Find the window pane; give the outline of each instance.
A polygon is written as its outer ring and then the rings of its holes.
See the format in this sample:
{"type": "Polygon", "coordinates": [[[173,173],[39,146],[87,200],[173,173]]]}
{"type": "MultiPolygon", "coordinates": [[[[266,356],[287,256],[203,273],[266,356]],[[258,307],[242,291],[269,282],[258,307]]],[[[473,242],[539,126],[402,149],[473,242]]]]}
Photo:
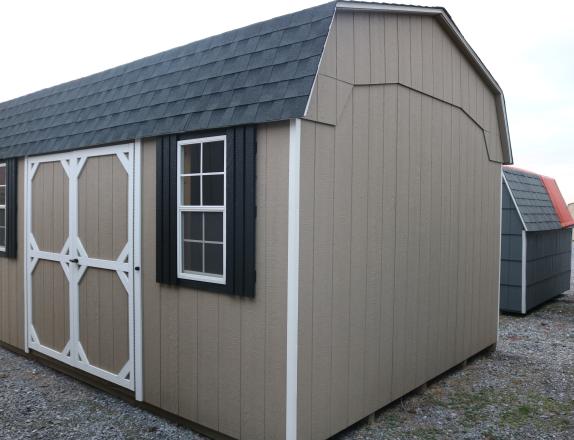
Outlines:
{"type": "Polygon", "coordinates": [[[202,244],[193,242],[183,242],[183,271],[203,272],[203,265],[202,258],[203,260],[202,244]]]}
{"type": "Polygon", "coordinates": [[[224,141],[218,141],[216,142],[209,142],[203,144],[203,173],[212,172],[224,172],[224,141]]]}
{"type": "Polygon", "coordinates": [[[200,176],[189,176],[187,177],[182,177],[182,205],[200,205],[200,176]]]}
{"type": "Polygon", "coordinates": [[[217,212],[215,213],[205,213],[205,241],[214,241],[223,242],[223,213],[217,212]]]}
{"type": "Polygon", "coordinates": [[[213,205],[222,206],[224,202],[224,194],[223,189],[224,175],[215,175],[213,176],[203,176],[203,205],[213,205]]]}
{"type": "Polygon", "coordinates": [[[183,212],[183,238],[189,240],[197,240],[201,241],[203,238],[203,214],[196,212],[183,212]]]}
{"type": "Polygon", "coordinates": [[[5,205],[5,196],[6,188],[4,187],[0,187],[0,205],[5,205]]]}
{"type": "Polygon", "coordinates": [[[209,244],[205,243],[205,271],[206,273],[222,275],[223,273],[223,245],[217,244],[209,244]]]}
{"type": "Polygon", "coordinates": [[[182,169],[184,174],[199,173],[200,171],[200,164],[201,144],[194,144],[182,146],[182,160],[183,164],[182,169]]]}
{"type": "Polygon", "coordinates": [[[5,223],[6,218],[5,214],[5,210],[4,208],[0,208],[0,227],[4,227],[6,226],[5,223]]]}
{"type": "Polygon", "coordinates": [[[1,227],[0,228],[0,247],[5,247],[5,228],[1,227]]]}
{"type": "Polygon", "coordinates": [[[5,185],[6,181],[5,176],[6,178],[6,166],[4,165],[5,166],[0,166],[0,185],[5,185]]]}

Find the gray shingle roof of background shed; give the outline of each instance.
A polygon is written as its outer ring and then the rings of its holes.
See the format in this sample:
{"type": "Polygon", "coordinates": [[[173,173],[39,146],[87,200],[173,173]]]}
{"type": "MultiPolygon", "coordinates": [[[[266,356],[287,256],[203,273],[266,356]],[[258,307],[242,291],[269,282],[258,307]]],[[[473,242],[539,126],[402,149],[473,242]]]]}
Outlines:
{"type": "Polygon", "coordinates": [[[517,207],[524,221],[527,231],[537,231],[559,229],[563,228],[557,216],[551,200],[545,187],[538,175],[513,168],[504,167],[503,171],[510,190],[516,201],[517,207]]]}
{"type": "Polygon", "coordinates": [[[335,2],[269,20],[202,40],[83,78],[50,88],[0,104],[0,158],[60,151],[165,134],[246,124],[260,123],[303,116],[335,9],[335,2]]]}

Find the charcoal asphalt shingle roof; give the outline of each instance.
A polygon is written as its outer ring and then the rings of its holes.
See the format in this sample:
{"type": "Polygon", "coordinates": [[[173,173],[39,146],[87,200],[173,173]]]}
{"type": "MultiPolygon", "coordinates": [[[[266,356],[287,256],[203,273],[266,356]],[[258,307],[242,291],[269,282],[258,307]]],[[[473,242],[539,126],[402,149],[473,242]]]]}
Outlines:
{"type": "Polygon", "coordinates": [[[563,228],[557,215],[551,199],[539,175],[514,168],[508,167],[504,167],[503,172],[510,191],[513,196],[520,214],[528,231],[538,231],[558,229],[563,228]]]}
{"type": "Polygon", "coordinates": [[[60,151],[153,136],[237,125],[261,123],[303,116],[335,9],[333,2],[228,32],[164,52],[83,78],[53,87],[0,104],[0,158],[60,151]]]}

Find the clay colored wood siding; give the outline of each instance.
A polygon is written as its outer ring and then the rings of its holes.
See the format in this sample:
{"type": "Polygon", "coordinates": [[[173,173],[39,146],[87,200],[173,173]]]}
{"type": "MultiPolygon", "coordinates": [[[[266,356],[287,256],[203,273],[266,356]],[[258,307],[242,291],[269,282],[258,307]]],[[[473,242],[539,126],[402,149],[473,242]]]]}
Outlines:
{"type": "Polygon", "coordinates": [[[155,214],[155,190],[156,156],[154,139],[144,142],[142,171],[143,217],[142,244],[143,266],[143,345],[144,401],[235,438],[254,439],[285,439],[287,251],[289,123],[285,122],[257,127],[256,242],[256,291],[253,299],[183,288],[170,287],[156,283],[155,214]]]}
{"type": "MultiPolygon", "coordinates": [[[[441,28],[431,18],[338,12],[328,40],[308,119],[302,123],[301,155],[298,439],[325,439],[496,342],[498,307],[501,164],[489,160],[484,130],[477,121],[488,122],[483,99],[476,101],[490,92],[474,79],[472,99],[462,101],[462,95],[470,96],[469,87],[460,87],[460,69],[451,69],[452,64],[466,65],[441,28]]],[[[501,154],[499,139],[489,155],[501,154]]],[[[475,75],[467,69],[465,79],[475,75]]]]}
{"type": "Polygon", "coordinates": [[[323,96],[333,94],[336,87],[334,79],[350,84],[364,85],[371,84],[400,84],[460,108],[484,131],[490,160],[502,163],[502,155],[498,114],[493,93],[436,19],[429,17],[380,13],[337,11],[327,41],[316,84],[312,93],[307,118],[335,125],[335,113],[330,101],[323,96]]]}
{"type": "Polygon", "coordinates": [[[24,290],[24,197],[24,178],[25,174],[24,159],[18,159],[17,216],[17,232],[18,236],[17,243],[17,258],[0,258],[0,341],[23,350],[25,347],[24,290]]]}

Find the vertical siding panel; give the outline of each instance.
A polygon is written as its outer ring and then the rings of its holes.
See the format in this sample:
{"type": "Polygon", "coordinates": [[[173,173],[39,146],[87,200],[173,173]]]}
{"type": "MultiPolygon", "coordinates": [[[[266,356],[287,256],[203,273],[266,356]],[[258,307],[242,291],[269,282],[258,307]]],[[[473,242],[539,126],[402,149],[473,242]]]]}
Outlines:
{"type": "Polygon", "coordinates": [[[441,212],[441,243],[440,252],[441,258],[440,309],[443,314],[447,314],[440,321],[440,370],[446,370],[452,361],[450,358],[451,352],[449,343],[450,337],[448,332],[450,321],[455,317],[449,313],[450,309],[451,276],[450,243],[453,239],[452,232],[453,228],[451,214],[451,187],[450,174],[452,170],[451,155],[452,155],[450,142],[452,138],[451,106],[441,104],[442,126],[442,147],[441,212]]]}
{"type": "Polygon", "coordinates": [[[178,397],[178,409],[181,416],[192,420],[196,420],[198,416],[198,361],[197,357],[198,349],[198,295],[191,293],[180,295],[178,309],[178,347],[179,351],[178,362],[178,386],[179,390],[178,397]]]}
{"type": "Polygon", "coordinates": [[[266,226],[266,231],[279,231],[279,233],[272,233],[265,237],[267,258],[266,275],[266,323],[265,364],[266,368],[265,379],[265,439],[285,438],[286,368],[286,314],[287,262],[288,183],[289,143],[289,124],[275,125],[268,130],[273,139],[267,146],[267,173],[266,226]]]}
{"type": "Polygon", "coordinates": [[[476,73],[473,68],[469,68],[469,81],[468,85],[469,91],[469,104],[468,102],[469,107],[468,112],[473,119],[476,120],[477,110],[477,82],[479,81],[476,73]]]}
{"type": "Polygon", "coordinates": [[[313,390],[312,425],[312,438],[323,438],[329,436],[331,424],[330,415],[331,391],[331,361],[332,351],[331,324],[333,281],[332,275],[333,265],[333,181],[334,159],[334,128],[318,125],[316,130],[315,190],[317,195],[314,208],[316,217],[314,235],[314,254],[313,307],[313,373],[312,386],[313,390]]]}
{"type": "Polygon", "coordinates": [[[410,48],[411,58],[410,62],[411,66],[411,86],[417,90],[422,90],[423,86],[423,61],[422,44],[423,46],[422,37],[422,17],[418,16],[410,16],[410,48]]]}
{"type": "Polygon", "coordinates": [[[457,341],[458,323],[460,320],[458,313],[458,304],[460,292],[458,284],[460,273],[460,255],[459,251],[461,238],[460,233],[461,222],[459,201],[461,197],[459,184],[460,178],[460,137],[459,133],[460,127],[460,110],[456,108],[451,108],[451,119],[452,123],[451,142],[451,177],[450,181],[451,203],[451,219],[450,238],[449,242],[450,246],[450,277],[449,314],[448,342],[450,361],[452,364],[460,362],[457,349],[457,341]]]}
{"type": "Polygon", "coordinates": [[[142,150],[142,175],[147,177],[142,182],[142,239],[142,255],[142,315],[143,327],[142,344],[144,348],[143,353],[143,392],[145,401],[157,407],[161,406],[161,324],[161,295],[155,281],[156,253],[156,231],[155,226],[156,204],[155,194],[156,182],[156,139],[144,142],[142,150]]]}
{"type": "Polygon", "coordinates": [[[452,83],[452,103],[456,106],[461,107],[461,55],[458,50],[452,49],[452,83]]]}
{"type": "Polygon", "coordinates": [[[15,278],[14,284],[10,291],[15,292],[16,296],[17,309],[14,314],[16,327],[18,336],[17,340],[12,342],[15,346],[24,349],[25,343],[25,328],[27,325],[25,318],[25,307],[24,296],[26,292],[23,279],[24,269],[24,252],[26,240],[25,239],[26,230],[25,225],[25,208],[26,204],[25,199],[25,160],[22,158],[18,160],[18,194],[17,199],[18,207],[17,220],[19,237],[17,244],[18,249],[17,252],[18,257],[17,260],[15,278]]]}
{"type": "MultiPolygon", "coordinates": [[[[219,412],[218,403],[219,387],[218,378],[219,364],[218,335],[219,325],[218,296],[204,293],[199,295],[198,302],[198,417],[198,422],[212,429],[219,429],[219,412]]],[[[169,391],[163,389],[170,385],[168,381],[170,375],[169,368],[174,359],[170,361],[168,355],[177,348],[177,341],[167,332],[162,332],[163,343],[162,348],[162,396],[169,391]],[[169,352],[163,353],[169,348],[169,352]]],[[[162,309],[169,307],[168,301],[172,300],[171,295],[175,296],[173,289],[163,288],[162,293],[162,309]]],[[[164,323],[165,319],[174,319],[167,308],[162,317],[162,327],[166,328],[169,324],[164,323]]],[[[175,389],[169,398],[169,402],[173,401],[177,396],[175,389]]],[[[172,307],[177,307],[177,297],[172,307]]],[[[178,356],[176,351],[173,356],[178,356]]]]}
{"type": "Polygon", "coordinates": [[[409,123],[409,91],[402,87],[398,87],[398,103],[397,112],[398,116],[397,131],[397,155],[396,166],[397,170],[396,189],[396,214],[395,285],[394,320],[393,395],[393,399],[401,396],[406,389],[406,347],[407,343],[406,336],[406,309],[407,305],[406,298],[407,290],[408,268],[409,206],[409,144],[410,140],[409,123]]]}
{"type": "Polygon", "coordinates": [[[368,12],[354,12],[354,70],[355,84],[369,84],[371,81],[370,36],[370,25],[369,27],[370,15],[368,12]]]}
{"type": "Polygon", "coordinates": [[[466,295],[465,308],[465,319],[464,358],[468,357],[471,353],[472,336],[473,306],[473,299],[474,295],[473,286],[475,270],[472,264],[473,253],[475,246],[476,227],[474,207],[475,202],[474,193],[474,187],[476,178],[475,163],[474,146],[470,138],[471,134],[471,129],[469,120],[465,117],[465,132],[468,137],[465,146],[467,156],[469,163],[467,193],[467,209],[469,224],[468,232],[469,242],[467,247],[466,264],[466,284],[465,291],[466,295]]]}
{"type": "Polygon", "coordinates": [[[383,108],[383,86],[378,86],[370,86],[369,112],[368,202],[367,233],[368,237],[367,248],[367,282],[365,362],[365,412],[371,412],[379,408],[380,373],[379,371],[381,318],[382,275],[380,270],[382,258],[382,215],[383,161],[383,136],[382,123],[384,115],[383,108]]]}
{"type": "Polygon", "coordinates": [[[446,102],[453,103],[453,83],[452,60],[452,53],[454,49],[452,41],[449,36],[443,33],[442,41],[443,43],[442,57],[443,71],[443,79],[444,83],[443,87],[444,93],[444,99],[446,102]]]}
{"type": "Polygon", "coordinates": [[[241,339],[241,438],[251,438],[260,439],[265,437],[265,392],[266,322],[265,316],[267,300],[266,296],[267,276],[267,265],[265,236],[267,236],[267,182],[269,178],[267,169],[268,127],[262,126],[257,128],[257,150],[256,173],[257,177],[256,200],[258,211],[256,219],[256,252],[257,276],[255,300],[255,305],[252,300],[242,301],[241,306],[241,316],[242,322],[241,339]]]}
{"type": "Polygon", "coordinates": [[[406,349],[405,362],[406,390],[414,389],[418,384],[416,380],[417,367],[416,363],[417,353],[420,348],[417,336],[417,308],[420,301],[419,296],[419,277],[414,274],[420,270],[420,238],[421,192],[421,145],[422,141],[421,132],[421,95],[417,92],[409,91],[409,108],[410,128],[409,151],[408,198],[408,252],[406,268],[409,272],[407,276],[406,303],[405,311],[406,315],[405,323],[406,349]]]}
{"type": "Polygon", "coordinates": [[[316,124],[303,122],[301,130],[302,134],[301,149],[300,235],[299,324],[298,360],[299,364],[298,375],[298,439],[307,440],[312,438],[312,382],[313,360],[313,340],[312,336],[313,320],[313,305],[314,251],[315,197],[315,148],[316,124]]]}
{"type": "Polygon", "coordinates": [[[432,99],[426,96],[421,97],[421,135],[422,139],[421,148],[421,178],[420,182],[421,190],[421,207],[419,220],[420,230],[419,291],[417,321],[417,335],[419,343],[417,353],[417,383],[422,383],[429,378],[427,369],[429,348],[428,340],[429,316],[429,309],[432,303],[432,292],[430,284],[430,267],[432,258],[430,246],[431,238],[430,233],[431,203],[431,145],[430,141],[432,132],[432,99]]]}
{"type": "Polygon", "coordinates": [[[369,104],[369,92],[367,87],[355,89],[353,93],[353,138],[351,212],[351,285],[353,295],[350,304],[350,347],[349,354],[350,358],[349,371],[349,416],[351,422],[358,420],[364,415],[364,372],[366,284],[367,242],[367,225],[368,211],[367,198],[369,146],[368,138],[369,104]]]}
{"type": "Polygon", "coordinates": [[[322,56],[321,65],[319,69],[321,74],[335,78],[337,77],[337,19],[334,19],[331,26],[325,45],[325,49],[322,56]]]}
{"type": "MultiPolygon", "coordinates": [[[[178,299],[178,291],[174,288],[163,286],[161,289],[161,325],[160,329],[161,333],[161,407],[173,413],[177,414],[179,410],[178,403],[178,377],[177,373],[178,363],[178,310],[179,306],[178,299]]],[[[211,395],[215,394],[216,386],[210,388],[211,395]]],[[[215,369],[217,364],[212,362],[210,368],[215,369]]],[[[202,315],[207,319],[207,311],[202,315]]],[[[214,340],[211,345],[216,345],[214,340]]],[[[205,330],[210,331],[207,327],[205,330]]]]}
{"type": "Polygon", "coordinates": [[[219,302],[219,370],[218,374],[219,382],[219,429],[226,434],[236,438],[240,436],[240,419],[241,415],[240,411],[241,355],[240,351],[241,341],[241,298],[224,295],[219,295],[219,302]]]}
{"type": "Polygon", "coordinates": [[[348,83],[354,83],[354,36],[353,13],[338,12],[335,17],[337,24],[336,43],[337,51],[337,78],[348,83]]]}
{"type": "Polygon", "coordinates": [[[432,95],[434,87],[433,62],[433,55],[432,46],[433,42],[432,35],[433,31],[434,19],[430,17],[422,17],[421,21],[422,55],[422,91],[428,95],[432,95]]]}
{"type": "Polygon", "coordinates": [[[433,96],[440,99],[444,99],[443,60],[442,56],[443,46],[443,32],[438,23],[433,19],[432,53],[433,67],[433,77],[434,81],[433,86],[433,96]]]}
{"type": "Polygon", "coordinates": [[[384,83],[386,79],[385,72],[385,50],[384,27],[384,14],[370,14],[370,48],[371,70],[371,80],[372,84],[380,84],[384,83]]]}
{"type": "Polygon", "coordinates": [[[432,257],[430,271],[430,298],[429,311],[430,315],[428,333],[428,350],[427,377],[434,377],[438,372],[438,366],[440,362],[439,353],[439,334],[438,330],[442,319],[438,318],[443,315],[440,306],[440,260],[441,226],[442,222],[441,213],[441,201],[442,165],[441,148],[442,144],[441,115],[441,109],[439,101],[433,100],[432,105],[431,153],[431,212],[430,221],[431,253],[432,257]]]}
{"type": "Polygon", "coordinates": [[[468,266],[467,261],[468,251],[470,244],[469,242],[472,236],[469,227],[471,219],[470,206],[471,201],[468,189],[471,175],[468,144],[464,141],[468,138],[467,116],[459,110],[458,115],[458,119],[460,123],[459,134],[459,142],[461,154],[459,160],[460,165],[459,188],[459,204],[461,214],[459,228],[460,228],[459,239],[459,254],[460,262],[458,272],[458,289],[459,295],[457,305],[458,326],[457,331],[457,355],[459,359],[464,360],[466,353],[465,346],[466,342],[467,314],[467,304],[469,296],[468,275],[468,266]]]}
{"type": "Polygon", "coordinates": [[[398,15],[397,19],[398,39],[398,64],[399,82],[404,85],[411,86],[411,41],[410,18],[408,15],[398,15]]]}
{"type": "Polygon", "coordinates": [[[392,399],[393,358],[394,346],[393,330],[394,326],[395,272],[395,257],[396,237],[395,232],[396,216],[396,183],[397,169],[396,165],[397,149],[397,100],[398,86],[388,86],[384,89],[384,109],[383,132],[384,139],[383,162],[383,188],[382,259],[382,265],[381,269],[382,277],[381,321],[380,340],[380,374],[382,378],[380,392],[383,402],[389,403],[392,399]]]}
{"type": "Polygon", "coordinates": [[[318,75],[317,79],[318,101],[317,100],[318,112],[317,118],[320,122],[324,122],[330,124],[336,124],[337,115],[336,94],[337,83],[335,79],[325,76],[318,75]]]}
{"type": "Polygon", "coordinates": [[[333,432],[342,429],[348,425],[349,409],[348,395],[349,391],[349,346],[351,286],[350,281],[351,237],[351,202],[353,143],[353,98],[344,108],[335,129],[335,139],[333,211],[333,272],[332,338],[333,346],[332,356],[331,403],[331,420],[333,432]]]}
{"type": "Polygon", "coordinates": [[[397,21],[397,15],[388,15],[384,14],[384,33],[385,55],[385,71],[386,83],[396,83],[399,79],[399,57],[398,53],[399,49],[397,21]]]}
{"type": "Polygon", "coordinates": [[[460,70],[460,77],[461,85],[460,83],[461,97],[461,102],[460,106],[468,115],[469,111],[469,69],[470,67],[467,60],[463,57],[461,57],[460,70]]]}

